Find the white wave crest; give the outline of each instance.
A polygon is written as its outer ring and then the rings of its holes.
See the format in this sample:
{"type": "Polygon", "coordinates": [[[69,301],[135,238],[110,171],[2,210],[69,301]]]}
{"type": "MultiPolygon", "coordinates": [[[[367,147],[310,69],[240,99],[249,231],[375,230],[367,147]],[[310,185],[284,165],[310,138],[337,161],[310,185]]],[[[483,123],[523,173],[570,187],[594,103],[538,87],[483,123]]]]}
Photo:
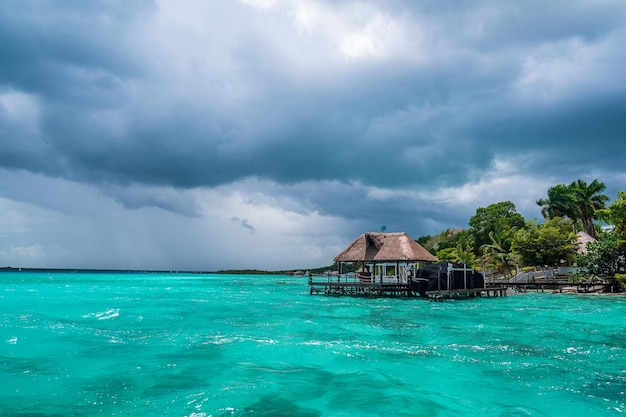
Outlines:
{"type": "Polygon", "coordinates": [[[120,312],[120,308],[116,308],[112,309],[109,309],[105,311],[101,312],[90,313],[83,315],[83,318],[95,318],[98,320],[106,320],[114,318],[119,316],[120,312]]]}

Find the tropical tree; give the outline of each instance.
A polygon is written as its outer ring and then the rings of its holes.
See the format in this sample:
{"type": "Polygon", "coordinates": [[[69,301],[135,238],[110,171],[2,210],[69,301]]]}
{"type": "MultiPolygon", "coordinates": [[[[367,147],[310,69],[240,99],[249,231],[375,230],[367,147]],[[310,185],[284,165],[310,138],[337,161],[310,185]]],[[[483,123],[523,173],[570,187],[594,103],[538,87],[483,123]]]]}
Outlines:
{"type": "Polygon", "coordinates": [[[460,228],[453,229],[449,228],[436,235],[432,236],[428,235],[419,237],[416,241],[429,251],[440,259],[439,252],[444,249],[456,249],[459,241],[465,238],[469,234],[469,230],[464,230],[460,228]]]}
{"type": "Polygon", "coordinates": [[[597,237],[595,226],[592,220],[596,219],[596,211],[605,208],[605,204],[609,201],[609,197],[601,193],[606,189],[606,185],[595,179],[589,185],[582,179],[572,182],[569,187],[579,211],[579,218],[582,223],[586,233],[595,238],[597,237]]]}
{"type": "Polygon", "coordinates": [[[456,249],[458,261],[470,267],[474,267],[476,263],[476,258],[473,245],[472,236],[468,233],[460,234],[456,249]]]}
{"type": "Polygon", "coordinates": [[[512,243],[512,249],[521,256],[521,259],[525,265],[554,267],[558,265],[561,260],[573,261],[576,252],[577,244],[577,239],[576,234],[572,231],[571,220],[556,217],[541,224],[532,221],[527,224],[526,228],[515,234],[512,243]]]}
{"type": "Polygon", "coordinates": [[[547,219],[551,219],[559,217],[567,217],[573,221],[572,225],[575,231],[577,231],[577,221],[581,222],[583,230],[594,238],[597,236],[593,220],[596,219],[596,211],[604,209],[605,203],[609,200],[608,196],[601,194],[606,188],[605,184],[601,183],[596,179],[588,185],[583,179],[578,179],[567,186],[563,184],[559,184],[548,189],[548,198],[535,201],[542,209],[542,215],[547,219]]]}
{"type": "Polygon", "coordinates": [[[456,248],[445,248],[436,252],[437,257],[440,262],[460,262],[456,248]]]}
{"type": "Polygon", "coordinates": [[[623,251],[620,246],[620,236],[612,232],[601,234],[597,241],[588,243],[586,253],[579,254],[577,258],[578,274],[584,276],[591,276],[612,278],[618,273],[626,273],[626,258],[623,251]]]}
{"type": "MultiPolygon", "coordinates": [[[[525,221],[522,215],[516,212],[516,206],[510,201],[504,201],[484,207],[478,208],[475,215],[470,218],[469,222],[470,228],[470,232],[473,238],[475,251],[477,255],[481,255],[482,247],[493,243],[489,234],[495,231],[496,227],[503,229],[517,230],[525,225],[525,221]]],[[[505,244],[504,250],[508,250],[508,246],[505,244]]]]}
{"type": "Polygon", "coordinates": [[[489,232],[489,238],[490,242],[481,246],[482,258],[482,265],[493,268],[496,272],[501,273],[507,276],[519,265],[520,261],[519,256],[515,253],[511,251],[511,244],[517,229],[516,227],[509,227],[504,220],[500,219],[496,224],[494,229],[489,232]]]}
{"type": "Polygon", "coordinates": [[[618,191],[618,198],[611,203],[608,208],[597,210],[596,215],[598,219],[614,226],[614,232],[618,234],[622,241],[626,241],[626,192],[622,191],[618,191]]]}
{"type": "Polygon", "coordinates": [[[541,207],[541,213],[545,219],[552,219],[556,217],[567,217],[574,220],[579,217],[579,210],[575,202],[575,200],[570,188],[561,183],[548,189],[547,195],[548,195],[547,199],[540,199],[535,202],[541,207]]]}
{"type": "Polygon", "coordinates": [[[435,253],[440,262],[459,262],[471,267],[474,267],[476,263],[476,258],[471,240],[471,236],[467,233],[460,233],[460,236],[455,247],[447,247],[439,250],[435,253]]]}

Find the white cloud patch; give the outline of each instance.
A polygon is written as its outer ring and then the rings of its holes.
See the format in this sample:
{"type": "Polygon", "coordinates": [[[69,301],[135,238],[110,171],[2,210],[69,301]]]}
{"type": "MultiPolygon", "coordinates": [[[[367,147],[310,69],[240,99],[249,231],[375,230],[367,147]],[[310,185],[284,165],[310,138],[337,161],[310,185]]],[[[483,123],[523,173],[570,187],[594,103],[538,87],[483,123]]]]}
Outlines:
{"type": "Polygon", "coordinates": [[[533,158],[533,154],[516,157],[503,157],[496,159],[490,169],[475,181],[466,183],[458,187],[447,187],[439,189],[435,195],[425,194],[420,195],[423,199],[432,201],[442,205],[443,209],[462,206],[466,208],[465,213],[468,220],[475,212],[478,207],[485,207],[503,201],[511,201],[516,205],[517,211],[528,220],[535,218],[541,218],[540,209],[536,201],[545,196],[549,187],[559,183],[559,178],[550,178],[530,177],[522,174],[524,167],[528,165],[528,160],[533,158]]]}
{"type": "Polygon", "coordinates": [[[0,117],[3,123],[9,123],[26,127],[36,127],[39,121],[40,111],[36,97],[30,94],[18,91],[10,91],[0,92],[0,117]]]}
{"type": "Polygon", "coordinates": [[[277,1],[275,0],[240,0],[242,3],[259,9],[264,10],[270,9],[277,5],[277,1]]]}
{"type": "Polygon", "coordinates": [[[523,72],[516,83],[516,89],[519,95],[523,100],[551,104],[574,99],[581,96],[588,95],[604,94],[612,90],[626,91],[626,77],[622,71],[617,71],[615,64],[615,48],[626,40],[626,30],[622,29],[610,33],[605,37],[598,39],[586,40],[578,36],[543,44],[529,51],[529,55],[523,59],[523,72]]]}

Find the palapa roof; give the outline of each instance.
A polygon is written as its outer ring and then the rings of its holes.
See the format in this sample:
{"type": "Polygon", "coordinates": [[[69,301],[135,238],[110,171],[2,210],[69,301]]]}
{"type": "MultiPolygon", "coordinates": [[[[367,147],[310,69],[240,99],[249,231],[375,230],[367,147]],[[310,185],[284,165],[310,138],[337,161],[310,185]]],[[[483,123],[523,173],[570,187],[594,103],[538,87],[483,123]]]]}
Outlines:
{"type": "Polygon", "coordinates": [[[334,258],[334,262],[355,262],[359,261],[378,262],[394,262],[399,261],[410,262],[419,261],[436,262],[439,260],[413,239],[403,232],[395,233],[384,233],[370,232],[361,235],[342,252],[334,258]]]}
{"type": "Polygon", "coordinates": [[[596,240],[595,238],[583,231],[577,233],[577,242],[578,244],[577,253],[581,254],[585,254],[588,252],[587,249],[587,244],[590,242],[595,242],[596,240]]]}

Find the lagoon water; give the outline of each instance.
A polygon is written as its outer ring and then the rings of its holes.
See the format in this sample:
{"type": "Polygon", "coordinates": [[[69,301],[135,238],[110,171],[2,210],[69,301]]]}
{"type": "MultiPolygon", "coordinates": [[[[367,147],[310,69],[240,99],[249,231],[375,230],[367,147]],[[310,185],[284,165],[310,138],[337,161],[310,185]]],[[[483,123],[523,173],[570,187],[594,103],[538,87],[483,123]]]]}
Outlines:
{"type": "Polygon", "coordinates": [[[626,413],[626,297],[536,294],[431,303],[422,299],[379,299],[309,295],[305,277],[151,274],[0,273],[0,415],[5,416],[355,416],[617,416],[626,413]]]}

